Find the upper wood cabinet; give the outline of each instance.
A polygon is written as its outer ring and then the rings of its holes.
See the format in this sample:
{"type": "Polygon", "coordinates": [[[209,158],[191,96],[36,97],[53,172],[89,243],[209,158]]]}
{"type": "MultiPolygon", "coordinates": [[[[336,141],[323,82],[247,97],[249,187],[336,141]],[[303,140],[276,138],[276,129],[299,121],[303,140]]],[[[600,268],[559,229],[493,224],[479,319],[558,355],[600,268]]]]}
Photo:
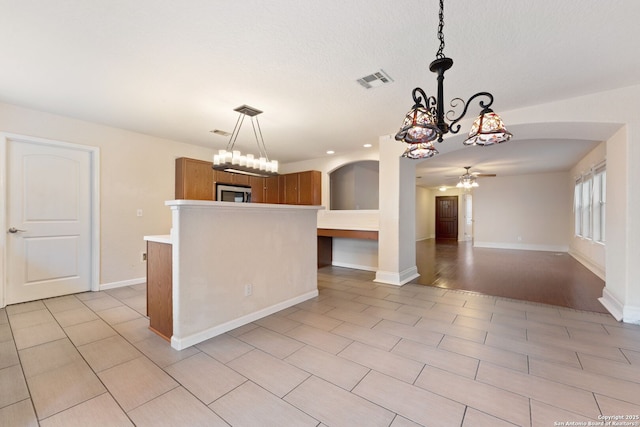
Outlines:
{"type": "Polygon", "coordinates": [[[281,175],[279,181],[280,187],[280,203],[304,205],[321,205],[321,171],[306,171],[295,173],[281,175]]]}
{"type": "Polygon", "coordinates": [[[227,184],[233,184],[233,178],[234,174],[232,173],[227,172],[223,171],[216,171],[218,170],[214,171],[214,185],[218,183],[227,184]]]}
{"type": "Polygon", "coordinates": [[[250,186],[250,176],[242,174],[223,171],[214,171],[214,184],[220,183],[224,184],[250,186]]]}
{"type": "Polygon", "coordinates": [[[309,171],[287,174],[265,178],[221,171],[214,171],[212,162],[186,158],[177,158],[176,162],[175,175],[175,199],[205,200],[215,200],[215,186],[219,183],[223,184],[251,186],[252,190],[252,202],[260,203],[314,205],[321,205],[321,171],[309,171]]]}
{"type": "Polygon", "coordinates": [[[246,186],[250,185],[250,176],[248,175],[241,174],[237,173],[233,173],[233,181],[232,183],[236,185],[242,185],[246,186]]]}
{"type": "Polygon", "coordinates": [[[249,176],[249,183],[251,187],[251,201],[257,203],[270,203],[265,201],[265,178],[259,177],[249,176]]]}
{"type": "Polygon", "coordinates": [[[299,204],[299,175],[300,174],[296,173],[289,174],[283,175],[284,185],[284,199],[281,203],[288,204],[299,204]]]}
{"type": "Polygon", "coordinates": [[[297,173],[298,177],[298,204],[303,205],[321,205],[321,171],[306,171],[297,173]]]}
{"type": "Polygon", "coordinates": [[[205,161],[187,158],[177,158],[175,164],[175,199],[205,200],[214,200],[214,192],[212,162],[205,161]]]}
{"type": "Polygon", "coordinates": [[[280,188],[279,184],[280,178],[279,176],[274,176],[265,178],[264,179],[264,184],[265,190],[264,197],[265,195],[264,202],[267,203],[276,204],[280,203],[279,188],[280,188]]]}

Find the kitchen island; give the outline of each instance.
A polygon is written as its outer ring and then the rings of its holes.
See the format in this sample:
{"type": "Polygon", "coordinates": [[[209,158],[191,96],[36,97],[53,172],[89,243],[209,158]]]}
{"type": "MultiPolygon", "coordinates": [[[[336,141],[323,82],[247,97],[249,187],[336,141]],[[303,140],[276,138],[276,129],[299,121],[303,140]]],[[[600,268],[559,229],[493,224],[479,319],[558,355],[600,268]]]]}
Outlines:
{"type": "Polygon", "coordinates": [[[172,228],[169,236],[145,236],[148,244],[170,245],[171,269],[156,257],[148,258],[148,282],[171,274],[170,291],[165,290],[168,284],[148,283],[148,306],[151,327],[170,341],[173,348],[180,350],[311,298],[317,296],[317,212],[322,206],[281,205],[183,200],[175,200],[164,203],[172,209],[172,228]],[[168,299],[170,294],[171,300],[166,308],[155,309],[168,299]],[[158,324],[163,325],[164,333],[153,326],[158,324]],[[166,333],[166,323],[170,323],[171,331],[166,333]]]}

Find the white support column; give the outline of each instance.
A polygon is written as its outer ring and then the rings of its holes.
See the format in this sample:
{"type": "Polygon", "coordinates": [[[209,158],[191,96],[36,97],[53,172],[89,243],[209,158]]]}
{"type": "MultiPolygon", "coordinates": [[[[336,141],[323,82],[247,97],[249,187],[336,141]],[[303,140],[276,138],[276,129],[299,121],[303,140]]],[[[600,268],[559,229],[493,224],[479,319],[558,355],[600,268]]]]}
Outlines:
{"type": "Polygon", "coordinates": [[[401,158],[405,145],[394,140],[392,136],[381,136],[380,140],[379,187],[380,194],[379,223],[378,269],[374,281],[383,283],[400,286],[419,276],[416,265],[415,220],[415,161],[401,158]]]}

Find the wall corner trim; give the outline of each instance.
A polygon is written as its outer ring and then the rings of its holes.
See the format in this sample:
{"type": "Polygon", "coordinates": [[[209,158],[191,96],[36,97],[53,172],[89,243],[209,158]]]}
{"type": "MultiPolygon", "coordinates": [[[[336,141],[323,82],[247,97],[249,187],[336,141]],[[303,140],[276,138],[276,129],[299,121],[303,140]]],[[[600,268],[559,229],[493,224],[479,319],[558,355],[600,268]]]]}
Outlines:
{"type": "MultiPolygon", "coordinates": [[[[615,298],[612,293],[608,291],[606,287],[603,290],[603,296],[597,300],[610,312],[610,314],[618,321],[624,321],[623,316],[625,309],[624,305],[615,298]]],[[[640,315],[640,310],[638,310],[638,315],[640,315]]],[[[637,318],[640,319],[640,316],[637,318]]]]}
{"type": "Polygon", "coordinates": [[[401,272],[376,271],[376,276],[374,282],[382,283],[397,286],[401,286],[416,278],[420,276],[415,265],[401,272]]]}

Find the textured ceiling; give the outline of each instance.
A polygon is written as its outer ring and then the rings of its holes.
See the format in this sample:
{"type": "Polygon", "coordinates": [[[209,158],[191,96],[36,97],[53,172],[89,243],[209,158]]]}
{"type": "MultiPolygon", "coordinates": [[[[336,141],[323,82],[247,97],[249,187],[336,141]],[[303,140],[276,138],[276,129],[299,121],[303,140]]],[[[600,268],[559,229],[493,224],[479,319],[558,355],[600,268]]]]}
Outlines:
{"type": "MultiPolygon", "coordinates": [[[[0,0],[0,101],[213,148],[225,148],[227,138],[209,133],[210,129],[232,130],[238,115],[232,109],[244,103],[265,111],[259,118],[270,157],[286,162],[326,156],[326,150],[333,149],[337,154],[361,150],[364,143],[378,144],[378,136],[396,133],[405,112],[411,107],[410,91],[417,85],[433,94],[437,84],[427,65],[436,57],[437,0],[263,1],[184,0],[179,2],[163,0],[0,0]],[[379,88],[365,90],[355,80],[383,68],[395,81],[379,88]]],[[[445,5],[445,55],[454,59],[454,66],[446,74],[445,98],[467,97],[479,91],[493,92],[497,112],[640,83],[640,34],[637,28],[640,2],[633,0],[542,0],[532,1],[490,0],[474,1],[448,0],[445,5]]],[[[244,127],[238,143],[243,151],[254,151],[253,135],[244,127]]]]}

